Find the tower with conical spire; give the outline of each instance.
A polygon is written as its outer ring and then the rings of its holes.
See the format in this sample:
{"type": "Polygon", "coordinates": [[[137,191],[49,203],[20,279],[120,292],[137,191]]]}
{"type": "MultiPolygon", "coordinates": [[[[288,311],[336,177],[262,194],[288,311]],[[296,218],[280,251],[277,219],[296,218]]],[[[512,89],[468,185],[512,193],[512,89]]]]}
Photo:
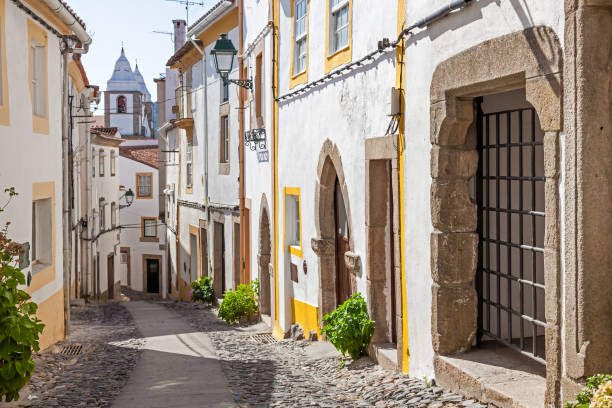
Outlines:
{"type": "Polygon", "coordinates": [[[115,64],[111,78],[107,82],[107,87],[105,93],[105,127],[117,127],[123,137],[153,137],[154,133],[153,105],[150,95],[137,63],[133,72],[131,65],[125,54],[125,50],[122,44],[120,55],[115,64]]]}

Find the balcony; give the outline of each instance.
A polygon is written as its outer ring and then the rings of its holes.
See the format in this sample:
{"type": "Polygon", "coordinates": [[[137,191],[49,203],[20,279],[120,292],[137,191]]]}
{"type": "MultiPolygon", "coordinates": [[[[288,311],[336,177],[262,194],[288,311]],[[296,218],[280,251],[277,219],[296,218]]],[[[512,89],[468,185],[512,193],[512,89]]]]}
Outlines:
{"type": "Polygon", "coordinates": [[[176,115],[176,119],[175,123],[179,128],[184,129],[193,129],[192,101],[192,90],[191,86],[181,86],[176,89],[175,94],[176,99],[176,104],[173,108],[173,111],[176,115]]]}

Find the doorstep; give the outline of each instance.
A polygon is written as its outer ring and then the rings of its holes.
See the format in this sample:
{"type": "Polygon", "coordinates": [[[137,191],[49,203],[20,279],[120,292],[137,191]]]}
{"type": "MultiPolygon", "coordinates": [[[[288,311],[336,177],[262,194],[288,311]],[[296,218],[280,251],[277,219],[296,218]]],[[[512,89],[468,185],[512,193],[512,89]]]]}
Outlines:
{"type": "Polygon", "coordinates": [[[387,370],[399,371],[397,353],[397,348],[396,344],[390,343],[380,343],[376,344],[371,344],[369,348],[369,355],[376,361],[378,365],[387,370]]]}
{"type": "Polygon", "coordinates": [[[434,363],[437,384],[441,386],[484,403],[491,403],[502,408],[540,408],[545,406],[546,377],[545,366],[509,348],[495,342],[486,342],[481,347],[473,349],[466,353],[449,356],[435,356],[434,363]]]}

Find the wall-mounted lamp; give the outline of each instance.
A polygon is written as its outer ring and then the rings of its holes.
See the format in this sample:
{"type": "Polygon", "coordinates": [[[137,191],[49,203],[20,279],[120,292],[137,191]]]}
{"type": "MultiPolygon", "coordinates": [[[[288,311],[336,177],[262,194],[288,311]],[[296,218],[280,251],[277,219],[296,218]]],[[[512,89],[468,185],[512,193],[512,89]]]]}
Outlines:
{"type": "Polygon", "coordinates": [[[132,205],[134,198],[134,194],[132,190],[130,189],[129,189],[124,193],[125,194],[119,198],[125,198],[126,202],[126,204],[121,204],[119,205],[119,209],[127,208],[128,207],[132,205]]]}
{"type": "Polygon", "coordinates": [[[234,56],[238,53],[231,40],[227,36],[227,34],[221,34],[214,47],[211,51],[211,54],[214,58],[216,70],[223,80],[224,84],[233,83],[241,87],[252,91],[253,86],[252,79],[242,80],[234,80],[228,78],[233,66],[234,56]]]}

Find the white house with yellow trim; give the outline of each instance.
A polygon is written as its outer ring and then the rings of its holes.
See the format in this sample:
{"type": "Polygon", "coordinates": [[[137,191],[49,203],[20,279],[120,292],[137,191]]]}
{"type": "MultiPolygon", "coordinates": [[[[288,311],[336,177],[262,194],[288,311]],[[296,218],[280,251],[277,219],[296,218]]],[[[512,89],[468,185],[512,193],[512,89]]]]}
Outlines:
{"type": "Polygon", "coordinates": [[[0,217],[0,223],[10,222],[9,237],[15,241],[24,244],[26,251],[22,270],[29,277],[25,289],[39,306],[38,316],[46,326],[39,341],[42,349],[65,337],[70,277],[70,259],[64,260],[64,253],[70,254],[70,218],[66,219],[67,228],[63,229],[62,208],[69,209],[69,184],[63,184],[63,173],[67,177],[71,169],[68,163],[70,119],[68,92],[71,86],[79,93],[85,90],[84,78],[77,71],[69,49],[62,53],[66,45],[81,53],[86,52],[91,40],[85,32],[84,24],[64,2],[48,0],[15,2],[8,0],[0,0],[0,136],[2,147],[0,151],[0,178],[3,188],[14,186],[18,194],[0,217]],[[69,35],[77,35],[81,45],[65,38],[69,35]],[[64,140],[64,155],[61,149],[64,140]]]}
{"type": "MultiPolygon", "coordinates": [[[[318,333],[324,316],[355,293],[361,293],[366,300],[371,317],[377,322],[371,352],[378,360],[400,368],[406,360],[401,282],[402,278],[399,226],[397,120],[393,115],[397,107],[396,76],[396,52],[387,44],[397,38],[397,28],[404,19],[403,2],[389,1],[372,3],[349,0],[281,0],[273,2],[270,17],[276,28],[277,65],[273,67],[275,83],[267,86],[267,107],[272,106],[276,128],[270,138],[276,153],[272,157],[274,169],[273,183],[261,176],[263,186],[272,184],[274,196],[269,198],[273,216],[273,265],[276,288],[274,334],[282,337],[294,323],[299,323],[307,334],[312,330],[318,333]]],[[[261,209],[261,197],[252,196],[253,207],[261,209]]],[[[265,64],[272,65],[272,55],[268,54],[265,64]]],[[[247,172],[255,165],[247,152],[250,161],[247,172]]]]}
{"type": "Polygon", "coordinates": [[[121,184],[125,190],[131,189],[134,193],[132,205],[121,208],[120,215],[121,233],[120,258],[120,273],[121,285],[141,292],[158,294],[165,299],[169,293],[165,244],[166,240],[166,229],[159,217],[160,213],[159,208],[160,185],[158,181],[159,173],[159,164],[157,139],[149,140],[126,140],[119,148],[119,166],[121,170],[121,184]]]}
{"type": "MultiPolygon", "coordinates": [[[[239,172],[238,149],[241,138],[238,131],[238,94],[234,88],[225,86],[217,73],[209,53],[220,33],[228,33],[234,42],[238,41],[238,14],[237,1],[223,1],[219,2],[188,28],[186,41],[169,60],[167,65],[179,73],[179,85],[176,91],[176,116],[165,129],[172,132],[168,137],[165,161],[169,172],[174,172],[173,165],[178,164],[178,177],[174,183],[167,172],[167,201],[173,208],[167,210],[172,219],[176,218],[174,248],[170,249],[170,262],[177,273],[172,275],[172,295],[184,299],[189,299],[190,282],[203,275],[213,276],[216,296],[221,296],[226,289],[235,288],[240,282],[240,239],[238,177],[239,172]],[[176,137],[172,125],[177,127],[176,137]]],[[[168,237],[169,247],[174,242],[168,237]]],[[[237,77],[237,72],[233,72],[231,77],[237,77]]]]}

